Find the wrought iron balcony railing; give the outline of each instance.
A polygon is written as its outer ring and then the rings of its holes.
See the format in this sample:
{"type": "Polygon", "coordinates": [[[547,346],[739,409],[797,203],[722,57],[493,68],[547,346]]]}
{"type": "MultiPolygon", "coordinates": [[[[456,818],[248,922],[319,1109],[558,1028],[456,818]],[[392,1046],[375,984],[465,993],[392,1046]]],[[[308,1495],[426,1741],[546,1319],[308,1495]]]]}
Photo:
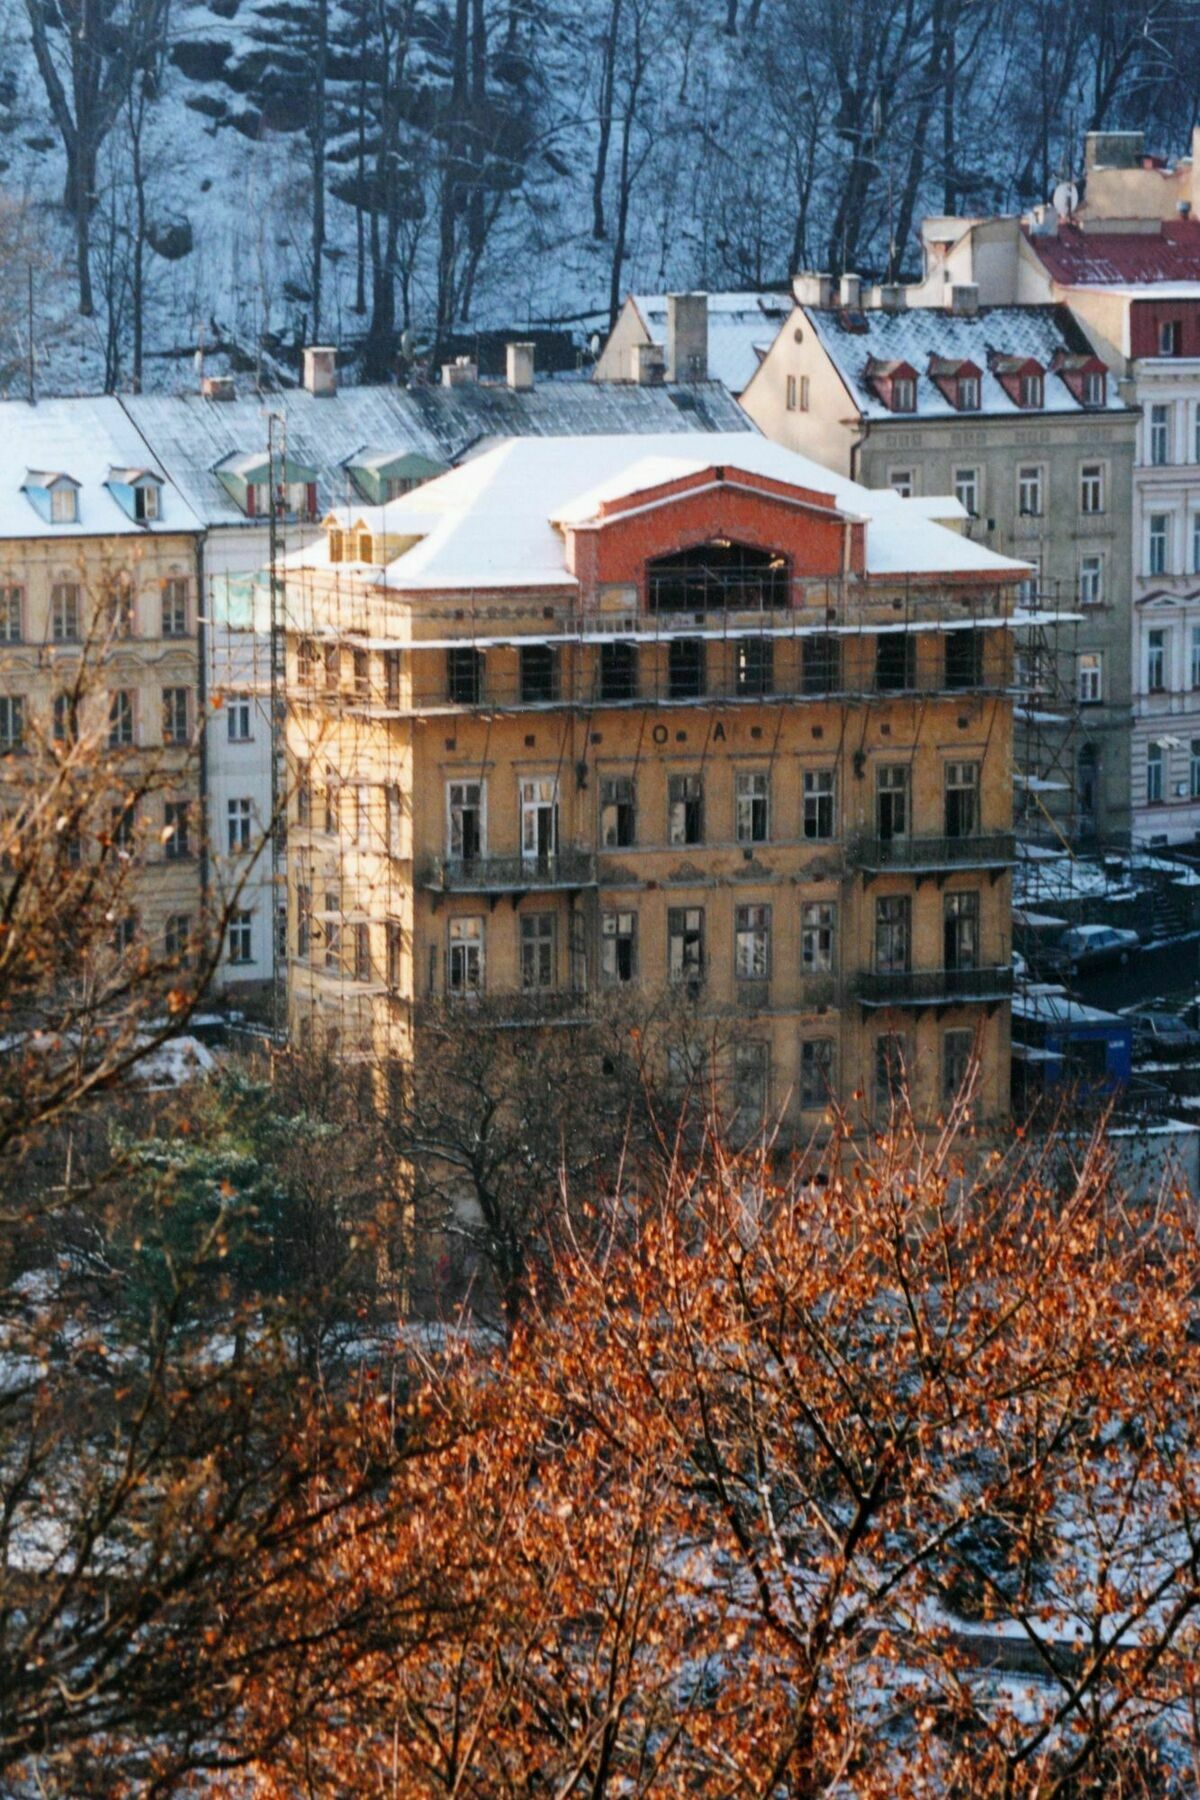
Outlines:
{"type": "Polygon", "coordinates": [[[951,837],[916,834],[886,839],[861,835],[849,840],[845,848],[849,866],[870,872],[889,870],[913,872],[968,868],[1004,868],[1016,863],[1015,838],[1012,833],[981,834],[951,837]]]}
{"type": "Polygon", "coordinates": [[[596,860],[593,853],[573,848],[565,848],[549,855],[525,857],[521,855],[485,856],[467,859],[433,858],[426,863],[418,879],[423,887],[440,891],[488,893],[577,888],[596,885],[596,860]]]}
{"type": "Polygon", "coordinates": [[[864,1007],[893,1007],[952,1005],[963,1003],[994,1003],[1008,998],[1012,994],[1013,974],[1011,967],[1002,965],[967,969],[953,969],[863,972],[851,979],[851,995],[864,1007]]]}

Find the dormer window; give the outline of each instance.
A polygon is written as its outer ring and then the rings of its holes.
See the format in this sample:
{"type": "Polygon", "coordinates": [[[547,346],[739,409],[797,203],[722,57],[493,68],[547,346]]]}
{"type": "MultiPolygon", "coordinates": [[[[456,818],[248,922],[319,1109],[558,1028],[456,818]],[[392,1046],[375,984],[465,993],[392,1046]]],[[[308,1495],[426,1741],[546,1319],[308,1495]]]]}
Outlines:
{"type": "Polygon", "coordinates": [[[1158,335],[1158,354],[1163,357],[1172,357],[1179,354],[1181,335],[1179,319],[1160,320],[1158,335]]]}
{"type": "Polygon", "coordinates": [[[916,384],[914,379],[902,376],[894,380],[892,387],[892,409],[899,412],[909,412],[915,410],[916,400],[916,384]]]}
{"type": "Polygon", "coordinates": [[[316,470],[289,457],[274,461],[262,453],[233,454],[215,466],[214,472],[236,505],[250,518],[270,518],[273,509],[276,517],[297,517],[315,519],[318,515],[316,470]]]}
{"type": "Polygon", "coordinates": [[[375,506],[404,497],[426,482],[447,472],[447,464],[418,452],[367,446],[346,462],[345,466],[362,499],[375,506]]]}
{"type": "Polygon", "coordinates": [[[331,563],[341,563],[346,560],[345,549],[345,532],[339,528],[332,528],[328,535],[329,559],[331,563]]]}
{"type": "Polygon", "coordinates": [[[52,523],[78,523],[78,491],[73,483],[63,480],[50,488],[50,517],[52,523]]]}
{"type": "Polygon", "coordinates": [[[884,360],[871,356],[867,361],[865,372],[866,380],[882,404],[892,412],[915,412],[917,405],[917,371],[908,363],[902,360],[884,360]]]}
{"type": "Polygon", "coordinates": [[[960,411],[975,411],[980,409],[980,382],[978,376],[971,375],[957,378],[957,406],[960,411]]]}
{"type": "Polygon", "coordinates": [[[1090,407],[1103,407],[1106,403],[1106,374],[1103,370],[1085,373],[1083,380],[1083,403],[1090,407]]]}
{"type": "Polygon", "coordinates": [[[1023,373],[1019,379],[1019,405],[1024,409],[1041,409],[1044,404],[1044,380],[1041,373],[1023,373]]]}
{"type": "Polygon", "coordinates": [[[154,482],[137,483],[133,491],[134,517],[141,522],[150,522],[158,520],[161,516],[161,498],[159,486],[154,482]]]}
{"type": "Polygon", "coordinates": [[[929,374],[943,396],[959,412],[971,412],[981,410],[981,369],[969,359],[955,358],[932,354],[929,359],[929,374]]]}
{"type": "Polygon", "coordinates": [[[358,539],[358,560],[363,563],[374,563],[374,548],[372,535],[367,532],[360,532],[358,539]]]}
{"type": "Polygon", "coordinates": [[[1058,375],[1077,402],[1086,407],[1101,407],[1107,404],[1107,370],[1101,359],[1091,352],[1071,352],[1060,350],[1055,353],[1051,366],[1053,372],[1058,375]]]}

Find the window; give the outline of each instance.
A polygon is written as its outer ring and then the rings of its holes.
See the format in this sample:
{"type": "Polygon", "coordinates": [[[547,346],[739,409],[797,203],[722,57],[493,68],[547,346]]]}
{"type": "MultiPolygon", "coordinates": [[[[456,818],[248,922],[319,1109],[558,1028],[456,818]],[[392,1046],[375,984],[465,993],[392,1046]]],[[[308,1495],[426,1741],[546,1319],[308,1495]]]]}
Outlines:
{"type": "Polygon", "coordinates": [[[341,788],[334,770],[327,768],[324,795],[324,817],[323,830],[328,835],[336,835],[340,829],[341,797],[341,788]]]}
{"type": "Polygon", "coordinates": [[[346,532],[341,528],[331,527],[328,534],[328,554],[330,563],[343,563],[346,559],[346,532]]]}
{"type": "Polygon", "coordinates": [[[1170,407],[1166,404],[1153,404],[1149,411],[1149,462],[1157,466],[1166,465],[1169,461],[1170,407]]]}
{"type": "Polygon", "coordinates": [[[1102,554],[1090,553],[1081,556],[1079,562],[1079,593],[1080,603],[1084,605],[1097,605],[1102,603],[1104,595],[1104,559],[1102,554]]]}
{"type": "Polygon", "coordinates": [[[61,482],[50,489],[51,507],[50,511],[51,521],[55,523],[78,523],[78,498],[77,489],[73,483],[61,482]]]}
{"type": "Polygon", "coordinates": [[[635,981],[637,972],[637,914],[633,911],[607,911],[602,915],[601,930],[601,979],[607,985],[623,985],[635,981]]]}
{"type": "Polygon", "coordinates": [[[110,836],[112,846],[119,851],[127,851],[133,849],[137,816],[136,801],[128,800],[121,805],[111,809],[110,818],[110,836]]]}
{"type": "Polygon", "coordinates": [[[302,684],[311,684],[315,681],[318,658],[318,651],[315,642],[309,638],[299,638],[297,642],[297,679],[302,684]]]}
{"type": "Polygon", "coordinates": [[[400,689],[401,659],[399,651],[389,650],[383,653],[385,692],[385,703],[390,708],[397,708],[400,704],[400,689]]]}
{"type": "Polygon", "coordinates": [[[762,1041],[736,1044],[734,1051],[733,1068],[733,1125],[743,1131],[753,1131],[761,1126],[766,1112],[768,1069],[768,1047],[762,1041]]]}
{"type": "Polygon", "coordinates": [[[735,909],[735,977],[740,980],[766,981],[770,976],[770,933],[771,911],[769,905],[739,905],[735,909]]]}
{"type": "Polygon", "coordinates": [[[76,583],[55,583],[51,590],[51,636],[54,642],[74,642],[80,639],[80,589],[76,583]]]}
{"type": "Polygon", "coordinates": [[[113,934],[113,948],[117,954],[125,954],[133,948],[137,938],[138,920],[136,913],[128,913],[116,922],[113,934]]]}
{"type": "Polygon", "coordinates": [[[162,594],[162,637],[181,637],[188,635],[189,613],[189,583],[185,578],[173,577],[164,582],[162,594]]]}
{"type": "Polygon", "coordinates": [[[974,892],[954,892],[945,894],[943,902],[943,968],[948,971],[974,970],[978,965],[979,931],[979,895],[974,892]]]}
{"type": "Polygon", "coordinates": [[[555,986],[555,916],[551,913],[524,914],[520,920],[520,961],[522,990],[526,992],[552,990],[555,986]]]}
{"type": "Polygon", "coordinates": [[[895,493],[903,497],[911,497],[914,492],[914,478],[912,469],[895,469],[889,472],[888,483],[895,493]]]}
{"type": "Polygon", "coordinates": [[[134,697],[130,690],[117,690],[110,695],[108,745],[114,748],[131,746],[134,742],[134,697]]]}
{"type": "Polygon", "coordinates": [[[668,776],[668,841],[673,846],[701,844],[704,840],[703,778],[697,774],[689,775],[677,774],[668,776]]]}
{"type": "Polygon", "coordinates": [[[484,923],[481,918],[452,918],[448,927],[448,944],[446,948],[446,993],[458,995],[482,994],[484,990],[484,923]]]}
{"type": "Polygon", "coordinates": [[[910,772],[908,764],[879,766],[876,777],[876,831],[881,841],[888,842],[907,836],[909,828],[910,772]]]}
{"type": "Polygon", "coordinates": [[[769,838],[769,773],[765,770],[742,770],[735,773],[735,820],[737,841],[742,844],[766,843],[769,838]]]}
{"type": "Polygon", "coordinates": [[[286,900],[282,900],[277,903],[275,911],[275,939],[273,947],[273,958],[276,963],[281,963],[287,960],[288,950],[288,917],[286,900]]]}
{"type": "Polygon", "coordinates": [[[353,979],[360,981],[370,981],[372,977],[372,966],[369,923],[357,920],[352,927],[353,967],[353,979]]]}
{"type": "Polygon", "coordinates": [[[672,639],[668,647],[668,697],[674,700],[700,698],[706,691],[706,654],[703,639],[672,639]]]}
{"type": "Polygon", "coordinates": [[[1192,624],[1190,631],[1190,684],[1193,689],[1200,689],[1200,625],[1192,624]]]}
{"type": "Polygon", "coordinates": [[[302,960],[310,957],[312,936],[312,892],[309,884],[298,884],[296,891],[297,930],[296,941],[296,955],[302,960]]]}
{"type": "Polygon", "coordinates": [[[1164,763],[1162,746],[1156,742],[1148,745],[1146,775],[1146,804],[1151,805],[1162,803],[1164,794],[1164,763]]]}
{"type": "Polygon", "coordinates": [[[1040,409],[1044,403],[1044,382],[1041,374],[1026,373],[1019,376],[1019,405],[1025,409],[1040,409]]]}
{"type": "Polygon", "coordinates": [[[234,696],[226,704],[227,730],[229,743],[240,743],[250,741],[252,736],[251,721],[251,700],[245,696],[234,696]]]}
{"type": "Polygon", "coordinates": [[[354,693],[359,699],[366,700],[370,698],[371,691],[370,674],[370,657],[367,651],[355,648],[352,653],[352,676],[354,693]]]}
{"type": "Polygon", "coordinates": [[[1101,514],[1104,510],[1104,472],[1102,463],[1081,464],[1080,477],[1080,511],[1085,514],[1101,514]]]}
{"type": "Polygon", "coordinates": [[[834,1066],[835,1044],[832,1038],[823,1037],[802,1040],[800,1048],[800,1105],[803,1109],[824,1108],[834,1096],[834,1066]]]}
{"type": "Polygon", "coordinates": [[[551,865],[557,852],[557,781],[552,777],[526,779],[520,785],[521,829],[521,853],[523,866],[545,868],[551,865]]]}
{"type": "Polygon", "coordinates": [[[960,376],[956,382],[957,394],[957,406],[960,411],[974,411],[980,408],[980,381],[976,375],[960,376]]]}
{"type": "Polygon", "coordinates": [[[121,639],[131,637],[134,629],[134,605],[132,585],[128,575],[120,575],[113,580],[105,596],[104,607],[106,630],[115,638],[121,639]]]}
{"type": "Polygon", "coordinates": [[[297,761],[296,768],[296,820],[299,827],[306,829],[312,828],[312,790],[311,765],[308,759],[297,761]]]}
{"type": "Polygon", "coordinates": [[[837,691],[840,687],[840,640],[833,636],[819,635],[802,638],[803,651],[802,690],[807,695],[821,695],[837,691]]]}
{"type": "Polygon", "coordinates": [[[342,658],[340,644],[326,644],[323,649],[323,674],[324,686],[327,691],[336,692],[340,687],[342,658]]]}
{"type": "Polygon", "coordinates": [[[370,787],[361,783],[350,784],[353,809],[353,822],[352,841],[360,847],[366,848],[370,842],[371,815],[370,806],[370,787]]]}
{"type": "Polygon", "coordinates": [[[979,830],[979,764],[972,762],[953,762],[946,765],[945,786],[945,834],[953,839],[973,836],[979,830]]]}
{"type": "Polygon", "coordinates": [[[20,748],[23,740],[25,724],[25,698],[19,695],[0,695],[0,752],[10,752],[20,748]]]}
{"type": "Polygon", "coordinates": [[[627,776],[603,777],[600,786],[600,843],[605,848],[625,848],[633,846],[636,840],[636,792],[633,778],[627,776]]]}
{"type": "Polygon", "coordinates": [[[774,644],[770,638],[743,638],[737,640],[735,646],[735,666],[736,690],[739,695],[766,695],[773,691],[774,644]]]}
{"type": "Polygon", "coordinates": [[[912,378],[902,376],[894,379],[892,386],[893,410],[900,412],[910,412],[915,410],[916,402],[916,384],[912,378]]]}
{"type": "Polygon", "coordinates": [[[326,970],[336,971],[341,969],[341,906],[339,892],[332,890],[325,890],[322,928],[324,943],[323,962],[326,970]]]}
{"type": "Polygon", "coordinates": [[[1106,401],[1106,373],[1102,371],[1092,371],[1085,373],[1083,380],[1083,397],[1084,405],[1090,407],[1103,407],[1106,401]]]}
{"type": "Polygon", "coordinates": [[[1151,693],[1161,693],[1166,689],[1167,648],[1167,632],[1162,628],[1150,630],[1147,635],[1146,670],[1147,691],[1151,693]]]}
{"type": "Polygon", "coordinates": [[[1167,569],[1168,550],[1169,516],[1161,513],[1149,515],[1148,524],[1148,574],[1153,575],[1164,575],[1167,569]]]}
{"type": "Polygon", "coordinates": [[[164,811],[164,853],[167,860],[182,860],[190,857],[191,849],[189,839],[189,804],[185,801],[165,802],[164,811]]]}
{"type": "Polygon", "coordinates": [[[1103,700],[1102,653],[1081,653],[1078,665],[1078,696],[1080,704],[1098,704],[1103,700]]]}
{"type": "Polygon", "coordinates": [[[1030,517],[1041,517],[1044,509],[1044,494],[1043,471],[1041,465],[1026,465],[1018,468],[1018,511],[1021,516],[1030,517]]]}
{"type": "Polygon", "coordinates": [[[955,468],[953,480],[955,498],[957,499],[971,518],[978,518],[980,509],[979,502],[980,495],[979,470],[973,467],[955,468]]]}
{"type": "Polygon", "coordinates": [[[602,701],[618,702],[636,699],[638,692],[638,655],[635,643],[615,642],[600,646],[599,673],[599,696],[602,701]]]}
{"type": "Polygon", "coordinates": [[[0,585],[0,643],[18,643],[22,641],[23,629],[23,590],[18,586],[0,585]]]}
{"type": "Polygon", "coordinates": [[[880,1113],[886,1113],[903,1100],[907,1083],[907,1045],[904,1036],[898,1033],[882,1033],[875,1039],[874,1072],[874,1092],[876,1109],[880,1113]]]}
{"type": "Polygon", "coordinates": [[[397,783],[385,784],[383,791],[384,796],[385,842],[387,855],[392,858],[400,857],[403,853],[403,806],[401,789],[397,783]]]}
{"type": "Polygon", "coordinates": [[[52,713],[52,735],[56,742],[74,742],[78,736],[78,721],[75,695],[68,693],[60,693],[54,697],[52,713]]]}
{"type": "Polygon", "coordinates": [[[944,1031],[942,1039],[942,1099],[948,1104],[953,1102],[963,1088],[969,1073],[974,1052],[974,1033],[971,1029],[955,1028],[944,1031]]]}
{"type": "Polygon", "coordinates": [[[395,921],[388,921],[385,925],[385,955],[386,959],[385,972],[386,984],[389,989],[396,992],[402,985],[402,966],[403,936],[401,926],[395,921]]]}
{"type": "Polygon", "coordinates": [[[253,912],[249,910],[239,910],[231,915],[228,930],[228,959],[231,964],[242,965],[251,963],[253,959],[253,912]]]}
{"type": "Polygon", "coordinates": [[[1179,355],[1181,338],[1180,323],[1177,319],[1159,321],[1158,333],[1158,354],[1164,357],[1179,355]]]}
{"type": "Polygon", "coordinates": [[[481,702],[483,687],[483,654],[469,646],[456,647],[447,650],[447,696],[451,703],[461,705],[475,705],[481,702]]]}
{"type": "Polygon", "coordinates": [[[1021,579],[1018,588],[1018,597],[1021,605],[1027,607],[1035,607],[1038,603],[1040,588],[1040,557],[1026,555],[1023,559],[1031,565],[1030,573],[1021,579]]]}
{"type": "Polygon", "coordinates": [[[974,629],[961,629],[944,633],[944,677],[946,689],[955,691],[979,688],[982,683],[982,635],[974,629]]]}
{"type": "Polygon", "coordinates": [[[519,652],[520,698],[523,704],[534,704],[554,701],[557,697],[557,659],[554,647],[547,645],[522,645],[519,652]]]}
{"type": "Polygon", "coordinates": [[[1190,796],[1193,800],[1200,798],[1200,739],[1192,739],[1190,743],[1190,781],[1189,786],[1190,796]]]}
{"type": "Polygon", "coordinates": [[[704,912],[702,908],[668,908],[668,976],[671,981],[699,981],[704,975],[704,912]]]}
{"type": "Polygon", "coordinates": [[[252,804],[250,798],[232,798],[227,801],[227,852],[232,855],[249,850],[251,842],[252,804]]]}
{"type": "Polygon", "coordinates": [[[880,972],[907,972],[911,966],[911,897],[907,895],[877,897],[875,911],[875,969],[880,972]]]}
{"type": "Polygon", "coordinates": [[[481,781],[447,781],[446,786],[446,855],[456,862],[473,862],[483,856],[486,837],[484,830],[484,798],[487,789],[481,781]]]}
{"type": "Polygon", "coordinates": [[[915,636],[906,629],[894,632],[880,633],[876,639],[876,686],[879,691],[905,691],[915,687],[915,636]]]}
{"type": "Polygon", "coordinates": [[[803,835],[807,841],[823,841],[834,837],[834,822],[835,776],[833,770],[811,770],[805,772],[803,778],[803,835]]]}
{"type": "Polygon", "coordinates": [[[189,740],[189,689],[185,687],[171,687],[162,690],[163,721],[163,738],[165,743],[173,745],[186,745],[189,740]]]}
{"type": "Polygon", "coordinates": [[[150,522],[158,520],[161,515],[161,494],[157,482],[147,481],[135,484],[133,488],[133,517],[140,522],[150,522]]]}
{"type": "Polygon", "coordinates": [[[172,914],[167,917],[165,925],[165,951],[167,958],[182,967],[188,966],[192,924],[190,914],[172,914]]]}
{"type": "Polygon", "coordinates": [[[801,968],[804,975],[825,975],[833,972],[835,951],[836,905],[830,901],[803,902],[801,909],[801,968]]]}
{"type": "Polygon", "coordinates": [[[786,378],[786,409],[790,411],[798,409],[798,389],[797,378],[790,374],[786,378]]]}

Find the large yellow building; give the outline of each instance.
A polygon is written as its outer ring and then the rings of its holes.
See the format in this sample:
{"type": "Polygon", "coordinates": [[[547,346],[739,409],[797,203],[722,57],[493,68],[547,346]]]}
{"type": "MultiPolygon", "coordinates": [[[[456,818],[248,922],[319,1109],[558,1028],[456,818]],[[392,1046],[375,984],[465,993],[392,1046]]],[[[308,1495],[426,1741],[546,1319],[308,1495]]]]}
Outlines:
{"type": "Polygon", "coordinates": [[[38,733],[47,741],[86,730],[112,780],[114,840],[136,859],[135,878],[123,893],[130,909],[113,923],[118,945],[144,942],[155,957],[184,950],[201,927],[202,827],[198,738],[202,723],[197,576],[201,524],[159,468],[115,398],[82,398],[0,403],[0,804],[22,781],[21,753],[38,733]],[[135,809],[124,804],[131,791],[143,794],[135,809]],[[70,704],[77,691],[84,695],[82,708],[70,704]]]}
{"type": "Polygon", "coordinates": [[[1010,603],[1023,568],[932,522],[937,503],[866,490],[776,445],[744,437],[511,440],[393,504],[331,515],[323,540],[287,564],[289,745],[295,790],[289,833],[290,1005],[297,1032],[337,1032],[345,1048],[418,1056],[425,1009],[458,1003],[463,1021],[575,1016],[608,989],[646,1002],[679,993],[720,1050],[738,1108],[786,1113],[798,1131],[817,1126],[833,1094],[878,1116],[903,1078],[923,1114],[938,1111],[979,1047],[979,1114],[1002,1115],[1008,1104],[1011,824],[1010,603]]]}

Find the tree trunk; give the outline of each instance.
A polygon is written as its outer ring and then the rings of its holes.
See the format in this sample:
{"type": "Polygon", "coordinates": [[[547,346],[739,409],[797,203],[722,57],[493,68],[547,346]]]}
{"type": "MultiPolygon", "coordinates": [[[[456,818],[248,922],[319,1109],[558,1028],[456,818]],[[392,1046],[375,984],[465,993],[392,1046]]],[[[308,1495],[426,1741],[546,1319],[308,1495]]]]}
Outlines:
{"type": "Polygon", "coordinates": [[[592,235],[595,240],[603,240],[606,235],[606,225],[604,209],[604,192],[612,130],[616,59],[620,27],[622,0],[611,0],[608,27],[606,34],[598,100],[598,119],[599,127],[596,161],[593,174],[592,191],[593,214],[592,235]]]}
{"type": "Polygon", "coordinates": [[[313,119],[311,140],[313,181],[312,220],[312,337],[319,340],[321,332],[323,259],[326,236],[325,186],[327,83],[329,20],[328,0],[317,0],[313,79],[313,119]]]}

